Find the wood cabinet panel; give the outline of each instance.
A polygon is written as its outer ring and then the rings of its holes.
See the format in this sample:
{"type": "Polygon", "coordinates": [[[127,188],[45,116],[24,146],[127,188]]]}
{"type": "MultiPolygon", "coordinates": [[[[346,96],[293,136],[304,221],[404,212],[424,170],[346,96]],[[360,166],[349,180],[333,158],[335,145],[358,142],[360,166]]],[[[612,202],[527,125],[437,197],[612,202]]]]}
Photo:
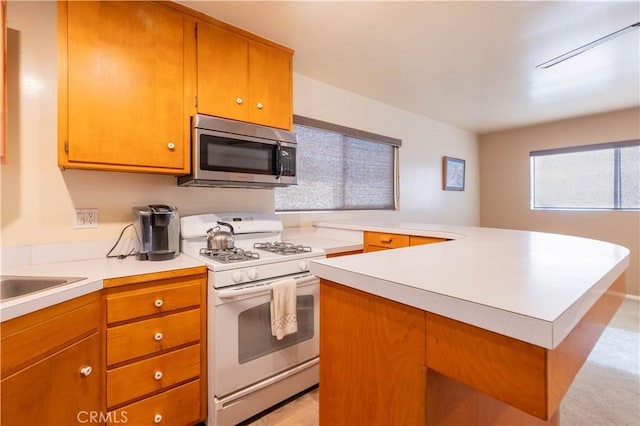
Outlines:
{"type": "Polygon", "coordinates": [[[197,423],[199,419],[200,401],[199,395],[200,381],[196,380],[157,395],[123,407],[110,413],[108,425],[120,425],[124,423],[134,425],[152,425],[156,424],[179,425],[185,425],[197,423]],[[126,423],[122,419],[123,415],[127,418],[126,423]]]}
{"type": "Polygon", "coordinates": [[[0,0],[0,48],[3,50],[0,53],[0,164],[6,164],[7,156],[6,148],[7,138],[7,126],[8,122],[7,109],[7,39],[6,0],[0,0]]]}
{"type": "Polygon", "coordinates": [[[59,166],[73,168],[90,168],[106,170],[141,171],[175,174],[187,172],[189,148],[184,129],[188,126],[188,114],[184,114],[185,60],[184,17],[179,13],[156,2],[116,2],[106,1],[76,2],[72,1],[59,4],[59,59],[60,65],[59,166]]]}
{"type": "Polygon", "coordinates": [[[249,40],[235,33],[206,22],[198,22],[197,62],[198,74],[198,111],[212,115],[244,121],[248,121],[248,70],[249,40]]]}
{"type": "Polygon", "coordinates": [[[110,370],[107,373],[107,408],[111,408],[129,401],[161,390],[168,387],[200,376],[201,364],[200,356],[201,352],[200,344],[191,346],[155,357],[110,370]]]}
{"type": "Polygon", "coordinates": [[[437,315],[427,312],[427,344],[426,361],[429,368],[515,407],[541,418],[547,418],[546,403],[546,350],[540,347],[437,315]]]}
{"type": "Polygon", "coordinates": [[[107,340],[107,365],[111,366],[125,361],[156,353],[183,345],[200,341],[201,334],[200,323],[201,315],[200,308],[186,311],[124,325],[108,328],[106,332],[107,340]]]}
{"type": "Polygon", "coordinates": [[[341,252],[335,253],[331,253],[326,255],[327,258],[337,257],[363,253],[363,250],[353,250],[351,251],[341,252]]]}
{"type": "Polygon", "coordinates": [[[249,114],[249,121],[273,127],[288,129],[292,128],[292,55],[265,45],[252,42],[249,46],[249,99],[251,103],[248,108],[249,114]]]}
{"type": "MultiPolygon", "coordinates": [[[[133,275],[108,279],[103,280],[103,287],[111,289],[115,287],[128,286],[134,284],[141,284],[140,288],[150,285],[161,285],[167,283],[165,280],[172,279],[176,279],[175,282],[179,282],[179,279],[189,277],[195,275],[199,275],[198,279],[202,282],[206,280],[207,266],[201,266],[179,269],[163,272],[150,273],[141,275],[133,275]]],[[[130,289],[133,287],[127,287],[130,289]]]]}
{"type": "Polygon", "coordinates": [[[425,425],[425,408],[427,377],[424,355],[425,351],[425,312],[321,279],[320,299],[322,332],[320,338],[320,351],[325,361],[320,363],[320,425],[389,425],[394,424],[425,425]]]}
{"type": "Polygon", "coordinates": [[[411,246],[427,244],[438,243],[447,241],[448,240],[443,238],[429,237],[417,236],[411,235],[410,238],[409,245],[411,246]]]}
{"type": "Polygon", "coordinates": [[[0,344],[2,373],[3,377],[76,341],[97,331],[99,322],[99,291],[85,296],[0,323],[1,346],[0,344]]]}
{"type": "Polygon", "coordinates": [[[106,311],[108,324],[171,311],[191,307],[196,307],[200,306],[201,280],[194,278],[187,280],[178,280],[173,284],[147,286],[133,290],[127,290],[119,292],[111,293],[106,297],[106,311]]]}
{"type": "Polygon", "coordinates": [[[100,339],[98,333],[90,336],[2,380],[0,422],[3,426],[46,425],[67,425],[78,424],[86,412],[102,412],[102,392],[103,374],[100,339]],[[92,368],[91,374],[81,375],[81,369],[88,366],[92,368]]]}

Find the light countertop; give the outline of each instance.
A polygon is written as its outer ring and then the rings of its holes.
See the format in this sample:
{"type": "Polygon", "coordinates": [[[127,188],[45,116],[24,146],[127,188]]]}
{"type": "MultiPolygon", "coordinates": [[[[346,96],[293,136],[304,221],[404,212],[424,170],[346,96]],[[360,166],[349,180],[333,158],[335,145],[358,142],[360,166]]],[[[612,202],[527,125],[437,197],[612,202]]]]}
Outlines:
{"type": "Polygon", "coordinates": [[[2,271],[2,275],[61,277],[87,277],[84,280],[10,299],[0,302],[0,319],[4,321],[96,291],[103,289],[103,280],[107,279],[137,275],[141,275],[195,267],[204,265],[204,263],[185,255],[179,255],[175,259],[163,261],[139,261],[131,257],[124,259],[103,258],[32,265],[27,265],[2,271]]]}
{"type": "Polygon", "coordinates": [[[314,261],[311,265],[311,272],[320,277],[380,296],[550,349],[558,345],[603,293],[629,265],[629,249],[615,244],[577,237],[545,233],[487,228],[437,225],[414,223],[346,222],[320,222],[315,224],[318,229],[361,232],[365,230],[381,232],[450,238],[451,241],[314,261]]]}

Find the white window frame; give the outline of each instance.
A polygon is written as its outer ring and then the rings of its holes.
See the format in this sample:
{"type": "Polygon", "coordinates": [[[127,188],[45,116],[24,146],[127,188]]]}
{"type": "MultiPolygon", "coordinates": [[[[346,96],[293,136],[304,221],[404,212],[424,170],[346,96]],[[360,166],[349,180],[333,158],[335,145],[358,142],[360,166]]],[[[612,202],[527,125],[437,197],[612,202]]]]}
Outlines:
{"type": "Polygon", "coordinates": [[[622,207],[620,175],[620,166],[619,153],[621,148],[629,147],[640,146],[640,140],[629,140],[623,141],[586,145],[571,147],[533,151],[530,152],[530,206],[531,210],[541,211],[550,210],[585,211],[639,211],[640,207],[622,207]],[[539,157],[562,154],[566,154],[582,152],[589,152],[601,150],[609,150],[614,149],[614,163],[612,166],[614,169],[614,198],[610,207],[576,207],[556,206],[544,207],[535,205],[535,159],[539,157]]]}

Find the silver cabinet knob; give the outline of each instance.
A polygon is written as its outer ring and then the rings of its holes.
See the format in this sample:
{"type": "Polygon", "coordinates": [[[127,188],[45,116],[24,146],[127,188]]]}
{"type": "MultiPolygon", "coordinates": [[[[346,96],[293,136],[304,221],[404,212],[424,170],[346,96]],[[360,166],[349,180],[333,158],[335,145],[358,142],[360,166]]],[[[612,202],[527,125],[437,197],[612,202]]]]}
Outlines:
{"type": "Polygon", "coordinates": [[[154,423],[157,424],[161,423],[162,419],[163,418],[161,414],[156,414],[154,417],[154,423]]]}
{"type": "Polygon", "coordinates": [[[167,148],[171,150],[175,149],[175,144],[172,142],[170,142],[166,145],[169,147],[167,148]]]}
{"type": "Polygon", "coordinates": [[[159,332],[154,335],[154,340],[159,341],[161,341],[163,338],[163,334],[160,332],[159,332]]]}
{"type": "Polygon", "coordinates": [[[238,97],[236,100],[236,103],[239,105],[241,105],[243,102],[242,98],[238,97]]]}
{"type": "Polygon", "coordinates": [[[263,108],[263,104],[260,102],[258,102],[256,106],[257,106],[258,109],[262,109],[263,108]]]}
{"type": "Polygon", "coordinates": [[[155,307],[159,308],[163,306],[163,300],[161,299],[156,299],[154,303],[155,307]]]}
{"type": "Polygon", "coordinates": [[[160,371],[156,371],[154,375],[154,379],[156,380],[160,380],[163,376],[163,373],[160,371]]]}
{"type": "Polygon", "coordinates": [[[81,367],[80,374],[85,377],[90,375],[92,371],[92,367],[90,366],[86,366],[82,368],[81,367]]]}

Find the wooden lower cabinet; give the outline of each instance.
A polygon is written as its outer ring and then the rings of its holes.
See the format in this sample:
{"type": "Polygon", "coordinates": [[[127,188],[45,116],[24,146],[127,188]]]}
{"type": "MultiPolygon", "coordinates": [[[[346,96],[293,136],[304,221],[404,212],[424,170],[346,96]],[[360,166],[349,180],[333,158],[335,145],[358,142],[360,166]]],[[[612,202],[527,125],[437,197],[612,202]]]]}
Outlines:
{"type": "Polygon", "coordinates": [[[197,267],[190,273],[153,274],[147,281],[143,276],[132,284],[124,280],[106,280],[105,312],[106,322],[105,338],[106,350],[106,388],[107,424],[125,423],[139,425],[152,424],[184,425],[195,424],[204,420],[206,416],[206,267],[197,267]]]}
{"type": "Polygon", "coordinates": [[[448,240],[444,238],[419,236],[399,234],[374,232],[370,231],[364,231],[364,252],[371,252],[389,249],[406,247],[411,246],[444,242],[448,240]]]}
{"type": "Polygon", "coordinates": [[[321,361],[320,366],[320,424],[330,426],[373,425],[424,425],[426,412],[423,405],[426,398],[425,333],[425,315],[423,311],[327,281],[321,279],[320,298],[320,321],[321,325],[320,344],[321,361]]]}
{"type": "Polygon", "coordinates": [[[73,425],[82,423],[92,414],[104,411],[103,396],[104,373],[101,338],[99,331],[99,292],[84,296],[10,320],[2,322],[0,329],[2,336],[2,380],[0,384],[0,422],[3,426],[48,425],[73,425]]]}
{"type": "Polygon", "coordinates": [[[101,390],[102,384],[100,364],[100,339],[98,333],[78,342],[7,378],[2,381],[2,407],[1,422],[2,426],[47,425],[68,425],[79,424],[92,413],[101,412],[101,390]]]}
{"type": "Polygon", "coordinates": [[[381,425],[559,425],[558,408],[570,385],[606,326],[622,302],[625,292],[625,278],[623,273],[591,308],[568,336],[554,349],[547,349],[322,279],[320,291],[320,320],[322,324],[320,339],[320,426],[381,425]]]}

